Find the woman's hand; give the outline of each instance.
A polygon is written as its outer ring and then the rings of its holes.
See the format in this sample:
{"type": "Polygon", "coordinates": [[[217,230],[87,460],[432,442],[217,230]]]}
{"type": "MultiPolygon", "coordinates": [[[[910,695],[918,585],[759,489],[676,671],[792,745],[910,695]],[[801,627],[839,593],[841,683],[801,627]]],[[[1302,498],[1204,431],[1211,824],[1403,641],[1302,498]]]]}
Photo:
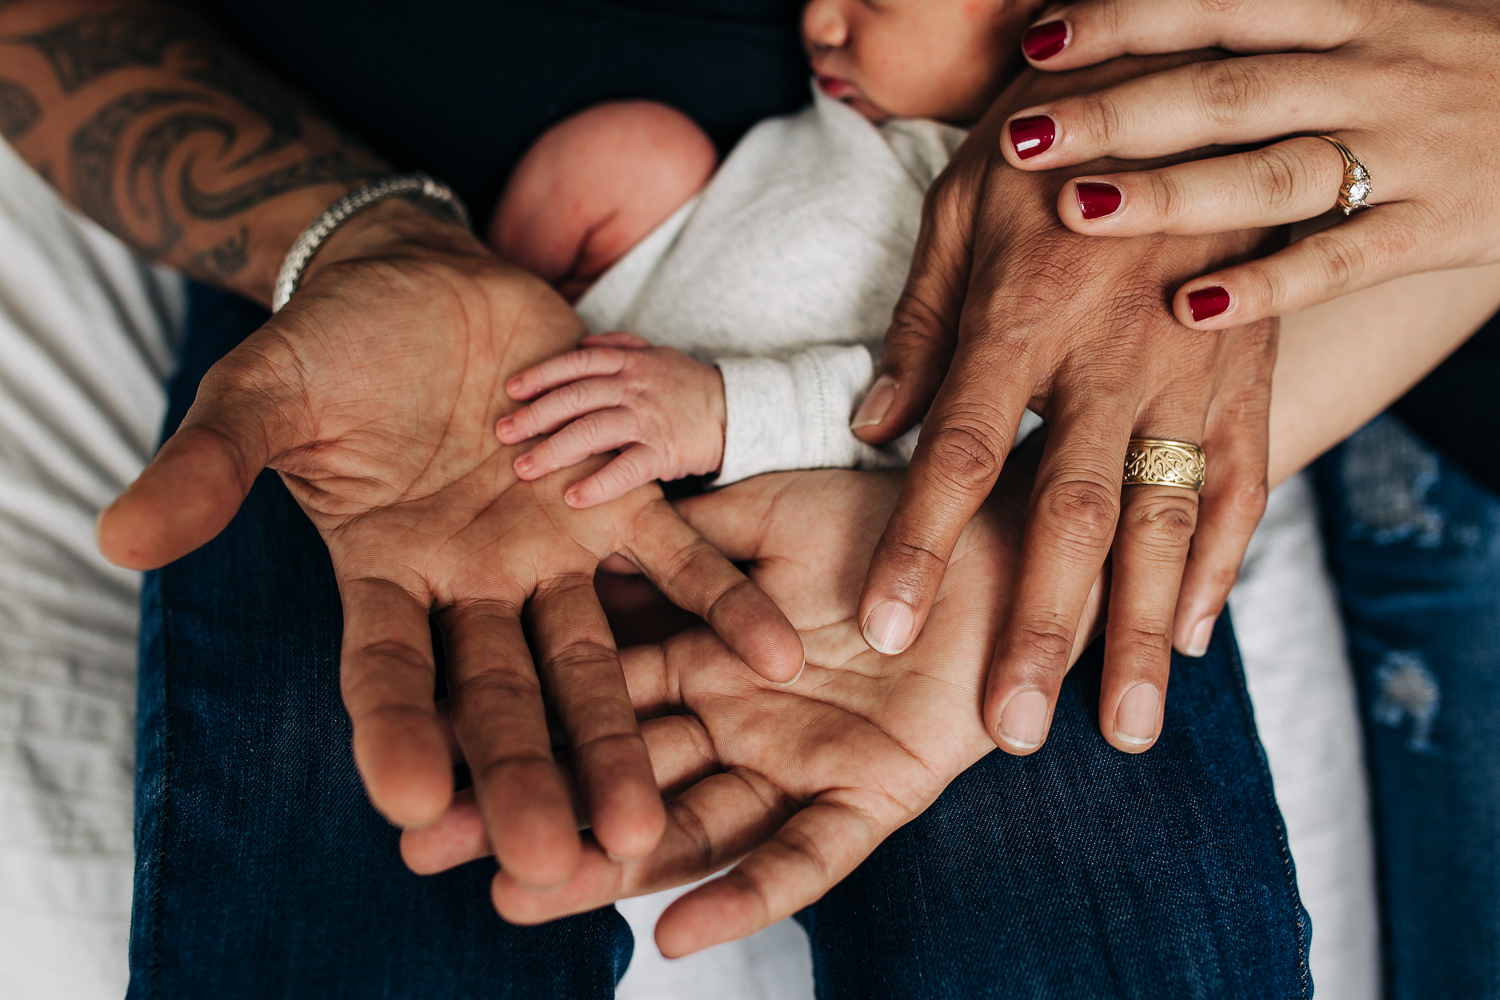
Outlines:
{"type": "MultiPolygon", "coordinates": [[[[773,686],[749,671],[706,629],[688,631],[657,645],[623,650],[622,659],[659,781],[670,795],[667,832],[656,853],[622,864],[591,848],[573,881],[551,893],[526,892],[502,870],[494,883],[495,905],[509,921],[535,923],[705,877],[744,857],[731,873],[675,901],[658,924],[657,942],[665,955],[678,956],[749,934],[813,902],[846,875],[892,832],[922,812],[957,775],[994,748],[976,712],[997,630],[996,608],[1008,605],[1031,470],[1019,460],[959,540],[925,632],[904,655],[884,657],[865,646],[856,616],[858,589],[870,553],[896,499],[900,478],[890,474],[821,471],[761,476],[679,505],[691,525],[733,558],[752,560],[751,577],[790,612],[809,654],[805,672],[793,685],[773,686]]],[[[403,836],[403,853],[414,870],[433,873],[490,852],[473,803],[461,800],[438,825],[403,836]]]]}
{"type": "Polygon", "coordinates": [[[570,509],[562,498],[572,479],[597,470],[602,459],[525,484],[511,469],[517,449],[500,446],[492,431],[497,418],[514,406],[502,390],[508,375],[575,345],[584,330],[570,308],[542,282],[500,262],[463,230],[436,222],[419,209],[390,202],[357,220],[327,245],[316,270],[288,306],[209,371],[180,429],[100,521],[100,547],[116,563],[143,569],[161,565],[210,540],[228,523],[263,467],[275,468],[327,542],[344,607],[341,683],[353,724],[355,758],[374,805],[399,826],[421,825],[440,817],[453,795],[450,753],[434,704],[434,660],[428,614],[434,615],[445,636],[454,732],[474,775],[487,825],[508,872],[523,883],[547,887],[569,878],[581,856],[574,809],[553,757],[542,697],[545,691],[567,739],[598,840],[619,857],[651,851],[665,826],[662,805],[592,579],[601,559],[623,552],[677,602],[707,619],[741,655],[775,680],[788,681],[803,664],[799,638],[771,601],[680,519],[653,485],[586,512],[570,509]]]}
{"type": "Polygon", "coordinates": [[[1213,144],[1273,144],[1233,155],[1140,172],[1088,174],[1063,187],[1056,206],[1065,224],[1076,232],[1103,236],[1206,233],[1284,224],[1332,210],[1346,170],[1341,153],[1317,135],[1329,134],[1344,144],[1372,175],[1371,207],[1274,255],[1198,276],[1177,289],[1172,306],[1182,323],[1202,329],[1221,329],[1298,310],[1403,275],[1500,261],[1500,74],[1500,7],[1489,0],[1261,0],[1226,4],[1220,0],[1084,0],[1043,14],[1024,44],[1034,66],[1050,70],[1075,69],[1128,53],[1162,53],[1212,46],[1250,55],[1157,73],[1092,93],[1037,103],[1015,113],[1021,131],[1053,134],[1045,149],[1032,148],[1024,158],[1005,142],[1006,157],[1026,171],[1068,166],[1104,156],[1144,159],[1213,144]]]}
{"type": "Polygon", "coordinates": [[[995,482],[1027,405],[1047,418],[1048,438],[1032,502],[1014,601],[999,639],[983,711],[996,743],[1013,753],[1030,753],[1042,744],[1085,605],[1113,554],[1100,723],[1105,738],[1122,751],[1149,749],[1158,735],[1172,644],[1187,655],[1202,655],[1264,506],[1270,379],[1275,357],[1275,330],[1269,323],[1223,332],[1187,330],[1165,308],[1173,288],[1196,273],[1266,250],[1264,233],[1093,241],[1064,229],[1053,208],[1067,174],[1017,172],[1000,154],[1008,108],[1035,102],[1039,88],[1071,93],[1188,60],[1173,56],[1170,61],[1121,60],[1084,76],[1027,74],[975,129],[928,195],[916,258],[886,343],[878,392],[886,405],[878,423],[856,432],[873,443],[890,440],[927,414],[902,497],[873,559],[859,611],[867,642],[888,653],[906,649],[923,628],[954,543],[995,482]],[[1137,436],[1199,443],[1207,454],[1207,478],[1200,495],[1172,486],[1121,486],[1128,440],[1137,436]]]}

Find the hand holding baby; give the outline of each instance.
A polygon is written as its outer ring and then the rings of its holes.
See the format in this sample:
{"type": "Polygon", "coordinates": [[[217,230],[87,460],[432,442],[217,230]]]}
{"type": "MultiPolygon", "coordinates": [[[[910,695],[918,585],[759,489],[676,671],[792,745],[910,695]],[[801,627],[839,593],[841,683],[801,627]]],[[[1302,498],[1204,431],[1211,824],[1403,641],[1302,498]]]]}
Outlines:
{"type": "Polygon", "coordinates": [[[502,444],[513,445],[547,433],[552,436],[516,459],[513,467],[520,480],[531,481],[576,464],[590,456],[623,449],[608,465],[571,486],[563,499],[578,510],[610,501],[656,480],[670,480],[717,471],[723,458],[726,417],[724,385],[718,369],[671,348],[658,347],[633,334],[617,332],[584,337],[581,349],[549,359],[512,377],[505,387],[511,400],[532,402],[497,422],[496,434],[502,444]]]}

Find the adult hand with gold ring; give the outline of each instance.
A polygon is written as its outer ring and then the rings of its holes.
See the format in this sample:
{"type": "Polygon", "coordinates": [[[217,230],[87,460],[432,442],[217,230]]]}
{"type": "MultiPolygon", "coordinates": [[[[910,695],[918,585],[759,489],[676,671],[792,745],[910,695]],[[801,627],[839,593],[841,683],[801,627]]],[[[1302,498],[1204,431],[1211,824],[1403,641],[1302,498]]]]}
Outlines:
{"type": "Polygon", "coordinates": [[[1108,156],[1145,159],[1214,144],[1257,145],[1261,148],[1155,170],[1079,177],[1060,192],[1057,207],[1064,224],[1080,234],[1107,236],[1221,232],[1304,220],[1332,210],[1345,177],[1345,159],[1321,135],[1339,141],[1376,176],[1369,200],[1375,206],[1271,256],[1198,276],[1177,290],[1172,306],[1181,322],[1203,329],[1219,329],[1294,311],[1403,275],[1500,261],[1500,118],[1494,110],[1500,100],[1500,7],[1484,0],[1263,0],[1235,3],[1207,0],[1083,0],[1039,15],[1022,44],[1034,67],[1068,71],[1126,54],[1163,53],[1216,45],[1241,57],[1169,70],[1087,94],[1040,103],[1018,111],[1008,127],[1004,155],[1022,170],[1053,169],[1108,156]]]}
{"type": "Polygon", "coordinates": [[[1052,207],[1069,174],[1017,172],[998,152],[1009,111],[1047,97],[1111,84],[1213,54],[1112,62],[1079,75],[1026,74],[1000,98],[929,192],[914,265],[885,343],[879,379],[855,418],[856,432],[869,442],[890,440],[926,414],[922,433],[900,501],[872,560],[859,610],[866,642],[885,653],[907,649],[924,626],[955,541],[996,480],[1027,405],[1047,419],[1048,433],[1023,544],[1019,580],[992,663],[982,712],[993,739],[1010,753],[1030,753],[1043,743],[1085,605],[1109,560],[1109,599],[1099,728],[1113,746],[1131,753],[1149,748],[1157,738],[1172,648],[1201,656],[1263,509],[1274,327],[1268,323],[1229,332],[1188,330],[1164,307],[1174,288],[1203,271],[1271,249],[1265,232],[1100,241],[1073,234],[1060,224],[1052,207]],[[1209,458],[1202,494],[1166,484],[1121,487],[1128,442],[1139,436],[1200,444],[1209,458]]]}

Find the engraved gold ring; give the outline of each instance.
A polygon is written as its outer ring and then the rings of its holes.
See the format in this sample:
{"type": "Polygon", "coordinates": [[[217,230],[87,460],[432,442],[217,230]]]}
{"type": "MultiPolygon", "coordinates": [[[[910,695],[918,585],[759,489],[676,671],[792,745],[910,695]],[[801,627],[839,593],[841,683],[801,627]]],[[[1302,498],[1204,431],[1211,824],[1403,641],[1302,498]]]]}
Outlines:
{"type": "Polygon", "coordinates": [[[1347,217],[1357,210],[1372,207],[1367,203],[1372,191],[1373,178],[1368,170],[1342,142],[1327,135],[1321,135],[1317,137],[1323,139],[1335,147],[1343,158],[1345,170],[1336,205],[1347,217]]]}
{"type": "Polygon", "coordinates": [[[1130,440],[1125,456],[1123,486],[1138,485],[1159,485],[1181,487],[1197,492],[1203,487],[1206,470],[1205,454],[1196,444],[1163,439],[1135,438],[1130,440]]]}

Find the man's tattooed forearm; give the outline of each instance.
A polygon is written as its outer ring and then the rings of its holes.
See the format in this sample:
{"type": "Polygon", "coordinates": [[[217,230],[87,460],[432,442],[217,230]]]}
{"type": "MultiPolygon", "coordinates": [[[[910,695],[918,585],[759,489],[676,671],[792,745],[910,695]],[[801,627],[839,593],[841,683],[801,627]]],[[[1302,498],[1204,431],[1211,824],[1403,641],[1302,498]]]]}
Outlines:
{"type": "Polygon", "coordinates": [[[166,253],[182,233],[180,227],[167,212],[156,219],[159,230],[154,242],[141,239],[123,217],[115,190],[115,174],[121,140],[126,130],[144,115],[159,109],[190,102],[207,103],[208,97],[190,91],[174,90],[143,90],[127,94],[106,105],[75,133],[70,144],[69,167],[74,197],[80,209],[115,234],[127,239],[144,252],[166,253]]]}
{"type": "Polygon", "coordinates": [[[36,125],[42,116],[42,109],[30,92],[20,84],[12,80],[0,78],[0,136],[12,141],[18,139],[36,125]]]}
{"type": "Polygon", "coordinates": [[[100,76],[129,66],[160,66],[171,44],[191,38],[199,29],[189,20],[156,12],[125,11],[81,18],[42,32],[9,40],[37,49],[48,59],[64,91],[71,94],[100,76]]]}
{"type": "Polygon", "coordinates": [[[194,255],[192,270],[196,276],[206,277],[210,280],[229,278],[245,268],[249,262],[249,228],[242,225],[238,234],[230,237],[215,246],[194,255]]]}
{"type": "MultiPolygon", "coordinates": [[[[79,207],[117,234],[125,234],[144,252],[164,256],[174,248],[184,232],[169,200],[168,175],[174,153],[188,137],[203,131],[217,135],[221,149],[232,149],[239,134],[234,122],[209,109],[178,110],[145,130],[130,156],[124,180],[134,218],[127,220],[122,213],[122,200],[115,188],[123,135],[139,119],[175,105],[210,103],[206,95],[180,90],[149,90],[129,93],[105,106],[73,136],[69,162],[79,207]],[[139,226],[155,222],[155,237],[141,235],[139,226]]],[[[177,194],[188,216],[200,221],[220,221],[232,218],[282,194],[305,187],[367,179],[379,172],[368,157],[336,149],[276,169],[223,190],[203,190],[193,179],[196,156],[184,155],[176,175],[177,194]]]]}

